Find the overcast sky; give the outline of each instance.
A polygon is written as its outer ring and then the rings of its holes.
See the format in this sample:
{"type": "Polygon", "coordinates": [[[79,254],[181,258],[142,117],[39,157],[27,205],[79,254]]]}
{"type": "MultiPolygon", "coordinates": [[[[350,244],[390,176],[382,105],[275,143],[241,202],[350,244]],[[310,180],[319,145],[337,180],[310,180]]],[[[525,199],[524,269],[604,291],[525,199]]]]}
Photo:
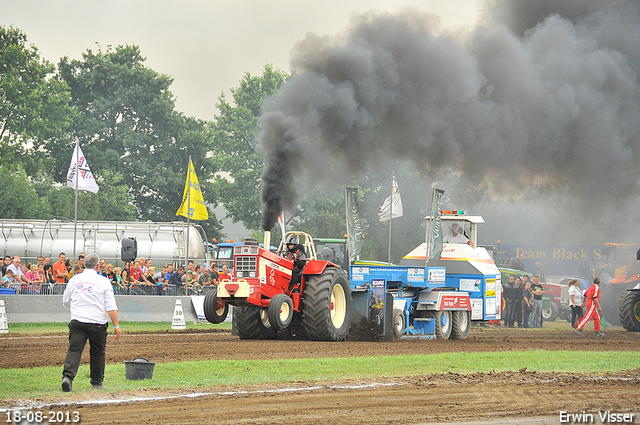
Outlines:
{"type": "Polygon", "coordinates": [[[410,6],[438,15],[444,26],[455,30],[473,26],[478,14],[479,0],[355,0],[345,1],[327,0],[320,2],[285,0],[272,1],[262,0],[183,0],[179,1],[161,0],[0,0],[0,25],[18,27],[26,33],[29,42],[37,47],[44,58],[56,64],[63,55],[78,60],[87,49],[96,49],[96,41],[104,50],[109,45],[134,44],[139,46],[148,66],[158,72],[167,74],[175,78],[171,90],[176,97],[176,108],[187,115],[207,120],[213,120],[218,96],[224,91],[229,96],[229,89],[236,86],[246,72],[260,74],[265,64],[272,63],[276,68],[289,71],[289,53],[294,44],[310,32],[330,35],[343,31],[352,15],[372,10],[395,12],[410,6]]]}

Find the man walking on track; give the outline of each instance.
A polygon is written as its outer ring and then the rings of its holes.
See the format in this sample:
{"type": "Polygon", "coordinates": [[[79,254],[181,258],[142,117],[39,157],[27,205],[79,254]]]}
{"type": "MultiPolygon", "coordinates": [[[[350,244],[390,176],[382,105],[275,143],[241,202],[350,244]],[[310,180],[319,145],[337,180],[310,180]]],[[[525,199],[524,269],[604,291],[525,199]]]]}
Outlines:
{"type": "Polygon", "coordinates": [[[105,366],[105,353],[107,338],[108,320],[111,319],[116,333],[116,340],[121,337],[121,332],[118,322],[117,307],[111,283],[107,278],[98,274],[97,269],[99,258],[97,254],[89,254],[85,259],[85,270],[71,278],[63,294],[63,306],[70,306],[71,312],[71,320],[69,324],[69,346],[64,365],[62,384],[62,391],[67,392],[72,391],[72,383],[77,373],[86,341],[90,341],[90,381],[93,389],[103,389],[103,382],[105,366]]]}
{"type": "Polygon", "coordinates": [[[598,337],[605,337],[604,333],[600,331],[600,319],[601,307],[599,302],[600,298],[600,279],[595,277],[594,284],[585,292],[585,296],[587,299],[587,311],[583,318],[579,321],[575,332],[583,337],[583,328],[590,319],[593,317],[595,334],[598,337]]]}

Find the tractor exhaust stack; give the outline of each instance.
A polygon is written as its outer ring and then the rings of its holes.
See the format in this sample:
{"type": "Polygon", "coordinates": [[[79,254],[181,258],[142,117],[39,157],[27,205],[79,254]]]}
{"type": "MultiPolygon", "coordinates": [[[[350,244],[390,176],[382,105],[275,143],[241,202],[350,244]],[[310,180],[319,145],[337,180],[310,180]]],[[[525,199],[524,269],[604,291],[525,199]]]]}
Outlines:
{"type": "Polygon", "coordinates": [[[264,235],[264,241],[263,246],[264,244],[264,249],[268,251],[270,248],[270,244],[271,234],[270,230],[265,230],[264,235]]]}

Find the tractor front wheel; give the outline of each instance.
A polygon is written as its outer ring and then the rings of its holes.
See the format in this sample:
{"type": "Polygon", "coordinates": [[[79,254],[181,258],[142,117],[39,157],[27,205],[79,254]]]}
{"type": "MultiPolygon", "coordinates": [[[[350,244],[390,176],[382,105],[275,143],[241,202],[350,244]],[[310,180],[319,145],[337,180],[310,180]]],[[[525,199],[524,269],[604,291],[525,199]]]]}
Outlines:
{"type": "Polygon", "coordinates": [[[293,314],[293,304],[291,298],[284,294],[277,294],[270,301],[267,311],[268,318],[271,325],[278,329],[284,329],[288,327],[292,320],[293,314]]]}
{"type": "Polygon", "coordinates": [[[214,288],[210,291],[209,291],[205,297],[203,305],[204,309],[204,313],[207,320],[211,323],[218,324],[224,322],[228,314],[229,307],[228,304],[218,300],[217,295],[217,288],[214,288]]]}
{"type": "Polygon", "coordinates": [[[352,304],[351,292],[347,278],[343,271],[334,267],[327,267],[321,275],[309,275],[305,283],[303,296],[304,300],[302,309],[304,314],[303,324],[310,339],[326,341],[342,341],[346,339],[350,328],[352,304]]]}

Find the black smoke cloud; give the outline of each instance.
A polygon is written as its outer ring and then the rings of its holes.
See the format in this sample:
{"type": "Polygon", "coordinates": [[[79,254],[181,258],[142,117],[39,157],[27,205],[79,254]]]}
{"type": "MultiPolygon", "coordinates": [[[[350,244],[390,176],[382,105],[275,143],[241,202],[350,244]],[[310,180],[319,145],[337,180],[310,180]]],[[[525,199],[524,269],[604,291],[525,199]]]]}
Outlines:
{"type": "Polygon", "coordinates": [[[412,161],[417,169],[429,176],[457,175],[475,190],[499,201],[518,199],[533,189],[538,193],[569,193],[568,203],[619,204],[638,196],[638,174],[640,94],[638,76],[640,65],[640,14],[634,2],[573,1],[569,2],[490,1],[483,22],[466,35],[444,33],[433,17],[411,9],[399,14],[370,13],[356,17],[344,34],[333,36],[309,35],[294,48],[291,61],[296,74],[283,86],[261,117],[259,141],[265,154],[266,167],[262,177],[263,228],[272,228],[280,211],[296,205],[296,177],[310,168],[323,166],[321,158],[339,158],[355,176],[383,157],[412,161]]]}

